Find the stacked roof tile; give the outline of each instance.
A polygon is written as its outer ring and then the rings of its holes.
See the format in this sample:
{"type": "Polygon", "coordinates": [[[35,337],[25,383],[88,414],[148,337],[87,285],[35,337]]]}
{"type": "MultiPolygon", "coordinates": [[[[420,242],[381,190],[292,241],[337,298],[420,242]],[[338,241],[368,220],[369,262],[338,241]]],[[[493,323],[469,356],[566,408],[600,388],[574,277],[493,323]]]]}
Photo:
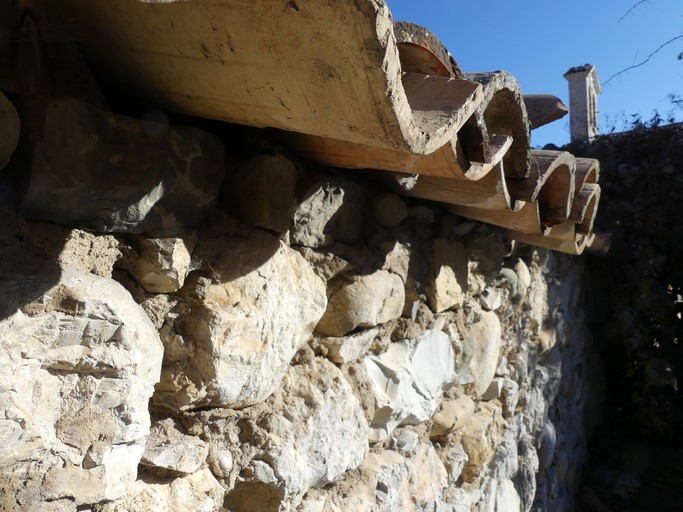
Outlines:
{"type": "Polygon", "coordinates": [[[576,158],[567,152],[532,150],[529,130],[565,115],[567,109],[554,96],[523,96],[516,80],[508,72],[464,73],[442,43],[429,30],[410,23],[394,23],[387,5],[380,0],[345,2],[292,1],[280,2],[121,0],[106,3],[81,0],[57,0],[73,36],[81,42],[92,63],[112,80],[174,110],[197,116],[281,130],[281,139],[303,157],[339,167],[380,171],[389,184],[403,194],[443,202],[457,214],[503,227],[512,239],[579,255],[593,239],[593,223],[600,198],[597,160],[576,158]]]}

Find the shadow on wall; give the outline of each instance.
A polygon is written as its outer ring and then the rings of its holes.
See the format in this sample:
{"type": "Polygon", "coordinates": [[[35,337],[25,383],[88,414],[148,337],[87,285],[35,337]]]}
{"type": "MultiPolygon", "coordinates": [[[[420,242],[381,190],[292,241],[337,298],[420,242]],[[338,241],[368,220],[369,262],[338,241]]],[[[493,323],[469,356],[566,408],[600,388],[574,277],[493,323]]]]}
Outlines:
{"type": "Polygon", "coordinates": [[[608,510],[680,510],[683,470],[683,345],[683,270],[683,221],[680,214],[683,197],[683,126],[679,124],[601,137],[591,144],[572,148],[575,152],[600,159],[603,170],[601,178],[605,202],[597,221],[600,229],[614,234],[611,250],[605,258],[588,258],[587,263],[587,286],[593,333],[605,366],[606,392],[602,423],[593,436],[590,449],[591,459],[584,471],[583,488],[584,510],[601,510],[596,503],[608,510]]]}

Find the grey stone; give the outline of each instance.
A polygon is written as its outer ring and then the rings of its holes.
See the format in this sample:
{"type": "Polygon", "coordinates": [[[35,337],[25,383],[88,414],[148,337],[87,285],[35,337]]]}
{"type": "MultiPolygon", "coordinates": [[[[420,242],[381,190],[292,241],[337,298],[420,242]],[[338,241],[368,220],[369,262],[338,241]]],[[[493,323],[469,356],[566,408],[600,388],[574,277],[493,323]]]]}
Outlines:
{"type": "Polygon", "coordinates": [[[17,146],[20,134],[20,120],[16,110],[12,104],[1,91],[0,94],[0,171],[5,167],[17,146]]]}
{"type": "Polygon", "coordinates": [[[117,232],[146,233],[155,236],[176,236],[188,227],[197,226],[215,206],[224,174],[224,149],[219,140],[208,133],[192,128],[182,128],[154,124],[116,115],[75,100],[57,100],[48,104],[43,130],[35,147],[30,183],[22,204],[22,212],[27,218],[48,220],[60,224],[103,232],[117,232]]]}
{"type": "Polygon", "coordinates": [[[373,214],[377,223],[386,228],[390,229],[398,226],[408,215],[408,211],[405,203],[398,195],[391,193],[383,193],[376,197],[372,202],[373,214]]]}
{"type": "Polygon", "coordinates": [[[260,155],[252,158],[240,165],[235,174],[229,178],[230,189],[226,191],[227,200],[240,219],[252,225],[271,230],[277,233],[284,233],[289,227],[291,218],[296,206],[295,192],[297,176],[297,171],[294,163],[283,155],[260,155]]]}
{"type": "Polygon", "coordinates": [[[327,178],[312,184],[304,194],[295,211],[291,226],[291,239],[293,244],[314,248],[327,246],[336,241],[340,242],[353,243],[360,239],[364,222],[364,215],[365,191],[357,184],[348,180],[327,178]]]}

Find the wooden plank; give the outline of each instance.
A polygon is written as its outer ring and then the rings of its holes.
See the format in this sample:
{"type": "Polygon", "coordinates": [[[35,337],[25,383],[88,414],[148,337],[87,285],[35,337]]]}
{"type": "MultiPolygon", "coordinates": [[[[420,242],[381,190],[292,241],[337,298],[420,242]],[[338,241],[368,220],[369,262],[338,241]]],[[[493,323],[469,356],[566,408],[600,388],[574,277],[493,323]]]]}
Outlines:
{"type": "Polygon", "coordinates": [[[455,205],[447,207],[448,210],[456,214],[475,220],[488,223],[497,226],[524,233],[535,234],[541,236],[547,229],[542,226],[539,210],[537,203],[528,203],[517,201],[517,211],[501,210],[497,210],[467,206],[455,205]]]}
{"type": "Polygon", "coordinates": [[[584,183],[580,192],[576,195],[569,219],[577,224],[576,228],[577,233],[586,234],[592,232],[597,211],[601,195],[601,190],[599,185],[595,184],[584,183]]]}
{"type": "Polygon", "coordinates": [[[493,210],[502,209],[514,210],[510,197],[505,186],[505,177],[501,161],[503,155],[511,143],[511,137],[500,136],[503,142],[498,153],[498,160],[491,171],[486,173],[484,177],[478,180],[465,180],[422,175],[417,178],[413,186],[407,189],[397,184],[396,177],[389,174],[379,178],[389,184],[397,193],[412,197],[436,201],[454,205],[474,206],[493,210]]]}
{"type": "Polygon", "coordinates": [[[463,121],[461,111],[447,99],[446,88],[434,104],[427,97],[436,90],[424,84],[410,91],[405,89],[390,13],[385,3],[372,0],[349,2],[245,2],[237,0],[200,0],[178,2],[125,0],[94,2],[87,0],[56,0],[69,31],[85,50],[92,65],[118,85],[148,97],[170,109],[197,116],[260,127],[271,127],[360,144],[418,154],[431,154],[451,141],[463,121]]]}
{"type": "Polygon", "coordinates": [[[410,22],[398,21],[393,24],[394,33],[397,43],[403,71],[432,75],[436,75],[457,78],[463,78],[463,74],[458,64],[435,34],[425,27],[410,22]]]}
{"type": "Polygon", "coordinates": [[[575,157],[576,165],[576,187],[579,191],[584,183],[597,184],[599,180],[600,167],[598,159],[575,157]]]}
{"type": "Polygon", "coordinates": [[[532,94],[530,95],[523,95],[523,99],[527,112],[529,121],[532,129],[548,124],[565,116],[570,111],[558,97],[547,94],[532,94]]]}
{"type": "Polygon", "coordinates": [[[511,196],[521,200],[539,203],[542,221],[547,224],[556,224],[567,219],[571,210],[572,201],[575,193],[575,159],[570,153],[553,151],[532,150],[532,163],[529,177],[525,179],[511,178],[507,182],[511,196]]]}
{"type": "Polygon", "coordinates": [[[545,236],[541,235],[524,233],[513,230],[505,230],[504,232],[507,237],[524,243],[574,255],[578,255],[582,254],[588,244],[592,239],[592,235],[586,236],[575,232],[575,224],[572,222],[565,222],[551,228],[545,236]]]}
{"type": "Polygon", "coordinates": [[[488,73],[465,73],[465,78],[482,84],[484,88],[484,98],[475,115],[481,115],[487,132],[512,136],[513,140],[512,146],[505,158],[505,168],[508,175],[523,178],[529,175],[531,162],[530,149],[530,129],[526,111],[519,86],[517,80],[505,70],[488,73]]]}

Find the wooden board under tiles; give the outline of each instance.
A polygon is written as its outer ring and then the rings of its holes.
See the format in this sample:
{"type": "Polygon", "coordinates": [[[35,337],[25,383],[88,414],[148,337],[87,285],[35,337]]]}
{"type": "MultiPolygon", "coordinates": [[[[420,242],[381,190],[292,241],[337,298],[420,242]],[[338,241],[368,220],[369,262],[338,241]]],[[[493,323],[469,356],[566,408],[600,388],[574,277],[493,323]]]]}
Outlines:
{"type": "Polygon", "coordinates": [[[512,211],[505,209],[489,209],[469,206],[455,205],[450,205],[446,208],[453,213],[475,220],[488,223],[500,227],[505,228],[519,232],[541,236],[547,229],[542,226],[538,204],[532,203],[518,202],[516,211],[512,211]]]}
{"type": "Polygon", "coordinates": [[[500,209],[513,209],[510,197],[505,186],[505,177],[501,161],[504,154],[511,142],[511,138],[502,136],[498,138],[501,145],[498,158],[493,164],[493,168],[478,180],[465,180],[426,175],[418,176],[413,185],[408,188],[402,187],[394,175],[377,176],[387,183],[398,193],[407,196],[436,201],[453,205],[474,206],[493,210],[500,209]]]}
{"type": "Polygon", "coordinates": [[[154,100],[167,108],[191,115],[260,127],[271,127],[371,146],[420,154],[431,154],[454,138],[463,116],[459,82],[445,77],[405,85],[390,14],[385,3],[368,0],[349,2],[245,2],[237,0],[200,0],[177,2],[126,0],[95,2],[88,0],[56,0],[70,35],[81,44],[91,64],[115,84],[154,100]]]}
{"type": "Polygon", "coordinates": [[[505,235],[510,238],[521,242],[569,254],[576,255],[582,254],[588,244],[592,239],[592,235],[583,235],[576,232],[576,224],[570,221],[567,221],[550,228],[545,235],[530,234],[508,229],[504,231],[505,235]]]}

